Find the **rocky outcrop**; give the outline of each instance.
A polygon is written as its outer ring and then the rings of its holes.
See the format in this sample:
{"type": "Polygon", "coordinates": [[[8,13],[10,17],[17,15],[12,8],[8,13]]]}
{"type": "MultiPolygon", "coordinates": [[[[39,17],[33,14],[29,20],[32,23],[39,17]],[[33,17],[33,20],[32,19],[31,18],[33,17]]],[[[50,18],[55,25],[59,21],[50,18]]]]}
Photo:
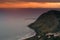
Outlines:
{"type": "Polygon", "coordinates": [[[32,29],[36,32],[36,35],[33,37],[26,39],[27,40],[46,40],[43,38],[47,37],[44,35],[47,33],[51,33],[60,32],[60,11],[52,10],[51,10],[47,12],[42,14],[43,15],[39,16],[35,22],[30,24],[30,25],[27,26],[32,29]],[[42,37],[39,37],[40,36],[42,37]]]}

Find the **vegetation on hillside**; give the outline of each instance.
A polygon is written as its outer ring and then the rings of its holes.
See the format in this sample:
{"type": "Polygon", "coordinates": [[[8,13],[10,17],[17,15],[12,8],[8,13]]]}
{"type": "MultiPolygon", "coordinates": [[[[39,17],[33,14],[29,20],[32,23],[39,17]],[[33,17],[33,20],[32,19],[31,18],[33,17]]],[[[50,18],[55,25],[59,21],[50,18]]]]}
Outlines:
{"type": "Polygon", "coordinates": [[[52,10],[51,10],[47,12],[38,17],[36,21],[35,22],[30,24],[30,25],[27,26],[32,29],[36,32],[36,35],[33,37],[26,39],[27,40],[60,40],[60,36],[54,37],[54,35],[45,35],[48,33],[53,33],[60,32],[60,11],[52,10]],[[50,38],[47,37],[51,36],[50,37],[50,38]]]}

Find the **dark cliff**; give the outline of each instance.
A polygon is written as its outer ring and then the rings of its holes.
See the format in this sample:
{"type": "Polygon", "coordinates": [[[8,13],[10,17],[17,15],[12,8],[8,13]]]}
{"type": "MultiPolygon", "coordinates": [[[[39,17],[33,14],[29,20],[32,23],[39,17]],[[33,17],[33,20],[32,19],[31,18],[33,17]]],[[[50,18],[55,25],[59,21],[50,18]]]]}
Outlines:
{"type": "MultiPolygon", "coordinates": [[[[30,25],[27,26],[32,29],[36,32],[36,35],[33,37],[26,39],[27,40],[40,40],[40,38],[37,37],[39,36],[43,36],[43,34],[51,32],[53,33],[56,32],[60,32],[60,11],[52,10],[49,11],[44,13],[40,16],[39,16],[35,22],[30,24],[30,25]]],[[[41,39],[41,40],[42,40],[43,39],[41,39]]]]}

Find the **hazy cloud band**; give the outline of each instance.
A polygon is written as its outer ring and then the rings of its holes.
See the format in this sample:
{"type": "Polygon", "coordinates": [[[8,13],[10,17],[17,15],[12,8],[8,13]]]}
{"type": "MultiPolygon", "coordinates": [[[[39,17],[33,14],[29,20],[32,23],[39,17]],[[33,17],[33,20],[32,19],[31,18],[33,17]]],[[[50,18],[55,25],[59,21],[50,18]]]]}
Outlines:
{"type": "Polygon", "coordinates": [[[0,8],[60,8],[60,2],[13,2],[15,3],[10,2],[6,2],[4,3],[0,3],[0,8]]]}

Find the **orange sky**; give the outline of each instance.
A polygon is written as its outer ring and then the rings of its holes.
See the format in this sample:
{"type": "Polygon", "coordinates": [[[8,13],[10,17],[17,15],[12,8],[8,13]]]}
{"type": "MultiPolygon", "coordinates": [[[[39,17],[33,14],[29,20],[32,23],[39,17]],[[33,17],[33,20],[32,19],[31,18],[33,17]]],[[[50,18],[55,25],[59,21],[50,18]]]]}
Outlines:
{"type": "Polygon", "coordinates": [[[0,8],[60,8],[60,2],[12,2],[14,3],[10,2],[6,2],[4,3],[0,3],[0,8]]]}

